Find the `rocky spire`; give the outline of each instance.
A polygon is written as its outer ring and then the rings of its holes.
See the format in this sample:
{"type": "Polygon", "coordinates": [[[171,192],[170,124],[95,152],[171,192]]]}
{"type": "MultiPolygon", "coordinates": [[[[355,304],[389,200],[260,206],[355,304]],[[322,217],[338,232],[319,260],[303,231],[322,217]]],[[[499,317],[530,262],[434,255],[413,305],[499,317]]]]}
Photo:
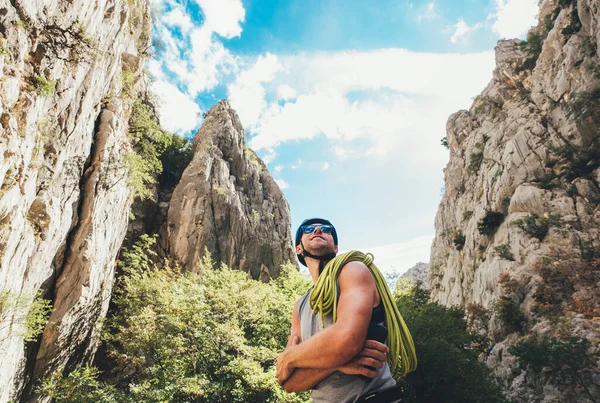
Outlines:
{"type": "Polygon", "coordinates": [[[291,238],[291,220],[288,204],[281,191],[262,161],[245,143],[243,127],[237,114],[227,101],[221,101],[210,109],[202,126],[194,138],[194,155],[173,193],[169,206],[167,222],[161,233],[163,247],[169,255],[174,257],[188,269],[193,271],[198,260],[208,251],[216,261],[221,261],[233,268],[248,272],[253,278],[266,280],[278,276],[281,264],[296,261],[291,238]]]}

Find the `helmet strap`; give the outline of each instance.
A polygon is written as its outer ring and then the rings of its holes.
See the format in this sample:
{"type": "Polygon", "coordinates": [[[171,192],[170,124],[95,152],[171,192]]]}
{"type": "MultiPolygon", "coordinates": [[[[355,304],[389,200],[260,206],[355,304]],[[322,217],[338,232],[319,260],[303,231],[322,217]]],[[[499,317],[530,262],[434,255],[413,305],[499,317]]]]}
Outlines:
{"type": "Polygon", "coordinates": [[[317,260],[319,260],[319,274],[321,273],[325,266],[326,262],[332,259],[336,256],[336,252],[332,252],[328,254],[320,256],[314,255],[307,251],[306,250],[302,242],[303,241],[300,241],[300,245],[302,246],[303,251],[302,256],[306,258],[307,257],[317,260]]]}

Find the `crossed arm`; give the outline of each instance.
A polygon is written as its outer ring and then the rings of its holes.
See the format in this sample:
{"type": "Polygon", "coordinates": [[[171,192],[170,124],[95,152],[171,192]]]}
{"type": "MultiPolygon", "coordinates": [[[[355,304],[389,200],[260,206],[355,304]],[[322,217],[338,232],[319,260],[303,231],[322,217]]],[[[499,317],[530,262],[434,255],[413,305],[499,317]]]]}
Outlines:
{"type": "Polygon", "coordinates": [[[386,359],[387,346],[372,340],[365,341],[373,307],[380,301],[372,275],[366,266],[359,262],[351,262],[342,269],[338,279],[340,294],[337,311],[337,320],[334,324],[313,336],[308,340],[300,343],[300,323],[298,315],[298,302],[294,308],[292,315],[292,329],[286,350],[277,358],[277,375],[279,383],[289,392],[303,391],[310,389],[336,371],[357,375],[376,377],[378,372],[369,367],[381,368],[386,359]]]}

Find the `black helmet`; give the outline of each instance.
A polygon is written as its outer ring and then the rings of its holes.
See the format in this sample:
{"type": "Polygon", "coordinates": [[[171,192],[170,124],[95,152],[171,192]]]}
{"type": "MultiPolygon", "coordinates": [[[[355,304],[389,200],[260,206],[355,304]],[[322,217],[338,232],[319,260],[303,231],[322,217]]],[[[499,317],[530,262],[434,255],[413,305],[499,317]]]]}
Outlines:
{"type": "MultiPolygon", "coordinates": [[[[332,223],[329,220],[321,218],[311,218],[303,221],[296,231],[295,240],[295,246],[301,245],[302,232],[301,228],[306,225],[317,224],[323,224],[332,226],[332,235],[334,243],[337,247],[338,243],[338,238],[336,230],[332,223]]],[[[309,257],[321,260],[329,260],[336,256],[334,253],[323,256],[316,256],[312,255],[306,251],[303,252],[309,257]]],[[[305,266],[307,266],[303,255],[297,253],[298,260],[305,266]]]]}

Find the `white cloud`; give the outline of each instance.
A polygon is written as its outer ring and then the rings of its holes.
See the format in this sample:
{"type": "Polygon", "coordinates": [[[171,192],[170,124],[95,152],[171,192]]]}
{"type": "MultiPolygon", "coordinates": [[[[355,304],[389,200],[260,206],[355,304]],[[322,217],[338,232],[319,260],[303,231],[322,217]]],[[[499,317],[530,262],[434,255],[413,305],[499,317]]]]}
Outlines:
{"type": "Polygon", "coordinates": [[[187,132],[196,128],[200,125],[200,120],[199,116],[201,111],[199,107],[191,98],[184,94],[174,85],[164,81],[157,81],[152,84],[152,90],[159,98],[157,105],[159,112],[161,126],[174,133],[181,132],[187,132]]]}
{"type": "Polygon", "coordinates": [[[194,26],[189,15],[180,7],[177,7],[172,10],[168,12],[165,16],[161,18],[161,22],[168,26],[173,27],[179,27],[183,33],[189,32],[194,26]]]}
{"type": "Polygon", "coordinates": [[[282,179],[275,179],[276,184],[277,183],[281,190],[285,189],[289,187],[289,184],[282,179]]]}
{"type": "Polygon", "coordinates": [[[274,173],[276,174],[280,173],[283,169],[284,167],[282,165],[278,165],[274,167],[274,173]]]}
{"type": "Polygon", "coordinates": [[[205,17],[205,26],[210,30],[226,38],[233,38],[241,35],[242,29],[241,24],[245,18],[245,10],[241,0],[196,0],[196,3],[201,7],[205,17]]]}
{"type": "Polygon", "coordinates": [[[277,154],[274,150],[270,149],[271,150],[267,150],[266,154],[264,154],[261,158],[266,165],[270,164],[275,158],[276,158],[277,154]]]}
{"type": "Polygon", "coordinates": [[[330,168],[330,164],[326,162],[322,165],[322,170],[328,170],[330,168]]]}
{"type": "MultiPolygon", "coordinates": [[[[417,20],[419,24],[425,20],[431,20],[439,17],[436,11],[435,3],[431,2],[426,5],[426,6],[424,10],[421,14],[417,16],[417,20]]],[[[410,9],[411,7],[412,9],[412,3],[411,5],[410,9]]]]}
{"type": "Polygon", "coordinates": [[[282,67],[278,60],[277,56],[269,53],[258,57],[257,61],[248,69],[241,72],[237,77],[234,83],[228,86],[228,98],[238,113],[243,124],[247,126],[251,126],[256,123],[261,113],[266,107],[264,83],[270,82],[282,67]]]}
{"type": "Polygon", "coordinates": [[[406,242],[396,243],[371,247],[359,248],[357,249],[365,253],[369,252],[374,255],[374,262],[381,272],[397,272],[401,274],[414,266],[417,262],[429,262],[430,256],[430,250],[434,235],[423,236],[412,239],[406,242]]]}
{"type": "Polygon", "coordinates": [[[537,24],[537,16],[539,11],[538,0],[496,0],[496,11],[493,18],[495,19],[491,29],[502,38],[515,38],[522,37],[526,34],[530,27],[537,24]]]}
{"type": "Polygon", "coordinates": [[[466,43],[468,40],[470,35],[479,29],[484,25],[481,23],[477,23],[473,26],[469,26],[464,20],[465,19],[460,18],[457,23],[453,26],[455,30],[450,40],[453,43],[466,43]]]}
{"type": "Polygon", "coordinates": [[[296,163],[297,164],[290,165],[291,169],[296,169],[300,168],[303,164],[303,161],[300,159],[298,159],[296,163]]]}
{"type": "Polygon", "coordinates": [[[339,146],[334,146],[331,150],[334,155],[340,160],[344,160],[354,153],[352,150],[339,146]]]}
{"type": "MultiPolygon", "coordinates": [[[[153,6],[165,11],[165,15],[156,21],[155,26],[156,35],[163,44],[164,49],[161,59],[161,70],[166,73],[193,97],[201,92],[210,90],[216,86],[224,76],[237,69],[237,61],[216,37],[216,34],[228,39],[241,35],[242,29],[241,25],[245,17],[245,11],[240,0],[196,0],[205,17],[201,24],[193,20],[182,5],[170,0],[153,0],[153,6]],[[179,28],[183,35],[173,35],[173,28],[179,28]]],[[[158,69],[154,65],[155,76],[158,69]]]]}
{"type": "Polygon", "coordinates": [[[400,149],[414,151],[410,158],[431,157],[444,160],[448,156],[418,144],[422,139],[434,136],[436,144],[443,135],[447,117],[459,108],[468,106],[472,99],[489,81],[494,64],[494,56],[492,52],[465,55],[420,53],[399,49],[387,49],[367,52],[352,52],[278,57],[280,67],[268,87],[261,85],[248,95],[245,106],[242,98],[233,106],[241,110],[251,110],[253,114],[247,114],[250,128],[255,135],[251,140],[252,149],[275,148],[281,143],[312,138],[322,135],[331,140],[348,143],[358,139],[366,139],[368,148],[363,143],[360,150],[353,150],[350,145],[336,151],[336,155],[343,158],[353,151],[379,155],[391,155],[400,149]],[[275,100],[274,90],[277,86],[294,81],[298,96],[292,101],[281,104],[275,100]],[[348,93],[360,94],[349,99],[348,93]],[[272,94],[268,92],[267,88],[273,88],[272,94]],[[263,110],[256,105],[264,105],[263,110]]]}
{"type": "Polygon", "coordinates": [[[297,91],[295,90],[290,86],[286,84],[283,84],[278,86],[277,93],[277,98],[285,101],[290,100],[295,98],[297,94],[297,91]]]}

